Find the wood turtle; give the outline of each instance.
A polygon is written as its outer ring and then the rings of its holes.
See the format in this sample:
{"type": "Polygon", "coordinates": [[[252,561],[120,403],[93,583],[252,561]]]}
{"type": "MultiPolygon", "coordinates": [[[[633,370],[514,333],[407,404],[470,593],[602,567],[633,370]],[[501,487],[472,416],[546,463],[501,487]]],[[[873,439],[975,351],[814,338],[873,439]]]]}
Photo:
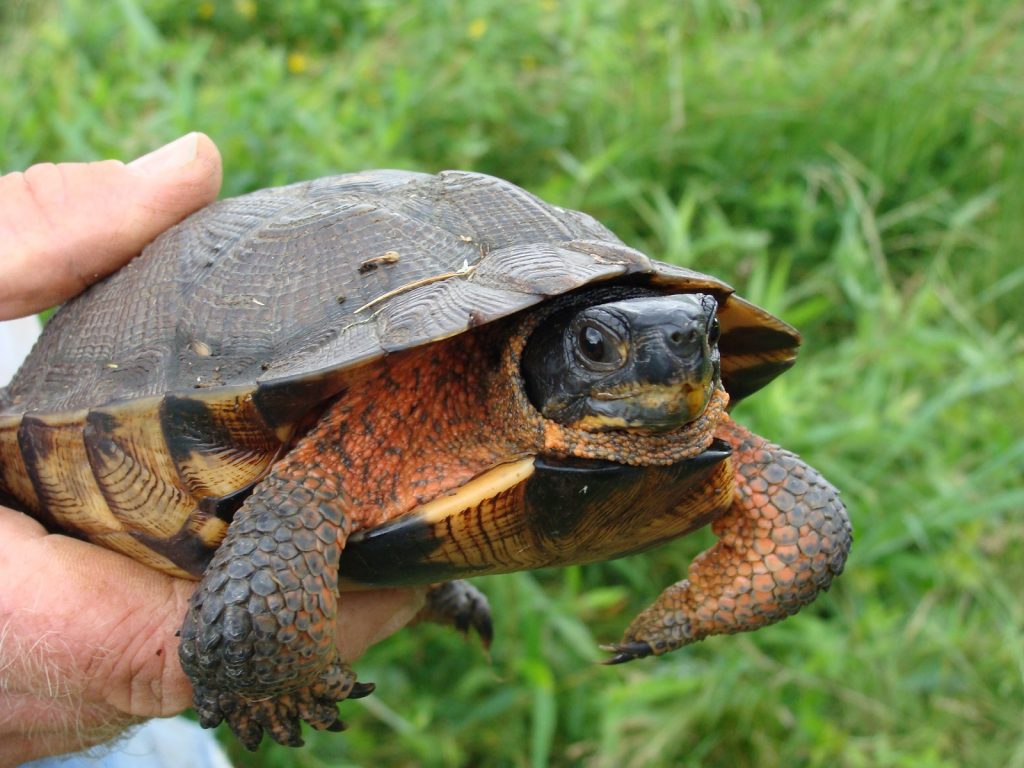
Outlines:
{"type": "Polygon", "coordinates": [[[852,535],[836,490],[806,463],[733,422],[727,409],[790,367],[800,340],[796,331],[709,275],[649,259],[583,213],[551,206],[508,182],[476,173],[376,171],[319,179],[216,202],[163,234],[136,259],[59,310],[0,402],[0,495],[51,528],[116,550],[158,569],[199,582],[181,631],[180,661],[194,684],[196,710],[206,727],[226,719],[247,748],[256,748],[264,730],[282,744],[300,745],[300,720],[320,729],[340,730],[336,702],[370,692],[335,651],[331,632],[345,588],[432,583],[427,613],[489,637],[489,606],[460,577],[614,558],[662,543],[710,522],[719,541],[690,564],[688,578],[667,588],[610,649],[612,663],[669,651],[711,635],[756,629],[795,613],[842,571],[852,535]]]}

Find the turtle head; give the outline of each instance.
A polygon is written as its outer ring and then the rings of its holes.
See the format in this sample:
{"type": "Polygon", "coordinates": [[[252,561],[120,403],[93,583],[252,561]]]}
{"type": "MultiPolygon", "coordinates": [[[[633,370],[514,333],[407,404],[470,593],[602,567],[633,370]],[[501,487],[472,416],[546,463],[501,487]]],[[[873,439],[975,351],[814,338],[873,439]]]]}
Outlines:
{"type": "Polygon", "coordinates": [[[711,295],[698,294],[652,295],[557,310],[534,330],[524,350],[521,367],[529,399],[544,417],[561,424],[595,432],[626,429],[659,432],[671,430],[693,421],[703,413],[720,382],[719,328],[716,316],[717,302],[711,295]]]}

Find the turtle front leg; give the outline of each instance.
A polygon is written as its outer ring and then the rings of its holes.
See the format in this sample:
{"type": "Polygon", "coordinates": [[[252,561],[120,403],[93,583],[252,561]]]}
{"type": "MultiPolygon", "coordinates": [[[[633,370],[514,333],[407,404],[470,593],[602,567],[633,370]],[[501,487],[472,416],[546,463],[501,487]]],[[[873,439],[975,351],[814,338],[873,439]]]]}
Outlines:
{"type": "Polygon", "coordinates": [[[620,663],[652,654],[659,655],[716,634],[729,634],[757,629],[790,616],[809,603],[841,573],[852,541],[852,529],[838,493],[819,473],[795,456],[729,420],[715,434],[732,445],[736,484],[732,505],[711,527],[720,540],[691,563],[687,579],[674,584],[632,622],[620,643],[604,647],[614,654],[606,663],[620,663]]]}
{"type": "Polygon", "coordinates": [[[300,721],[305,720],[317,729],[340,730],[345,726],[338,718],[336,701],[369,694],[373,685],[360,685],[351,669],[339,659],[334,642],[337,605],[337,564],[350,528],[335,480],[314,467],[286,460],[259,484],[237,513],[193,597],[181,633],[179,658],[194,687],[194,704],[203,727],[213,727],[225,719],[247,749],[256,750],[264,730],[283,745],[301,746],[300,721]]]}

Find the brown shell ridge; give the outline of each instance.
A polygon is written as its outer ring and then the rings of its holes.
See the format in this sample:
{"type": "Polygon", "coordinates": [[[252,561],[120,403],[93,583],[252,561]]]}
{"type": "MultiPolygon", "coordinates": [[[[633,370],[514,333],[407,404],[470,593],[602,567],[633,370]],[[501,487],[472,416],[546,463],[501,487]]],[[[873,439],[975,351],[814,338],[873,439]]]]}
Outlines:
{"type": "Polygon", "coordinates": [[[47,511],[61,528],[78,531],[89,537],[124,530],[124,525],[112,512],[106,504],[100,486],[89,462],[83,437],[83,423],[87,413],[77,411],[61,414],[27,414],[22,418],[18,433],[18,442],[25,468],[41,507],[47,511]]]}
{"type": "Polygon", "coordinates": [[[469,230],[468,234],[490,250],[529,240],[538,242],[565,241],[578,235],[568,220],[558,215],[561,211],[516,185],[493,176],[455,171],[443,171],[436,176],[442,189],[440,202],[451,206],[457,217],[469,230]]]}
{"type": "Polygon", "coordinates": [[[153,535],[170,536],[180,529],[194,508],[194,500],[180,481],[177,471],[164,450],[156,416],[158,404],[146,399],[131,410],[135,412],[122,415],[111,409],[96,409],[85,415],[82,433],[83,445],[90,470],[109,511],[124,529],[145,531],[153,535]]]}
{"type": "Polygon", "coordinates": [[[181,482],[197,501],[234,496],[240,489],[251,486],[265,475],[291,436],[289,429],[276,429],[265,421],[251,391],[241,388],[227,397],[203,397],[190,393],[182,394],[170,393],[162,399],[155,421],[159,426],[161,438],[181,482]]]}
{"type": "Polygon", "coordinates": [[[55,526],[56,522],[44,509],[39,499],[25,463],[18,437],[23,417],[20,413],[6,414],[0,413],[0,495],[11,497],[9,501],[19,506],[28,508],[35,514],[44,516],[44,523],[55,526]]]}

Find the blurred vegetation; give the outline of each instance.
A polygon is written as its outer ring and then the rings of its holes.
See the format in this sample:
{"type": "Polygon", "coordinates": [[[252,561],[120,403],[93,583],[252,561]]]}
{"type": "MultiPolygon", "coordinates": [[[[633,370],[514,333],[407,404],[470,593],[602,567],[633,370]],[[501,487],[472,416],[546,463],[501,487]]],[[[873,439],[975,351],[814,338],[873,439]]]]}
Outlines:
{"type": "Polygon", "coordinates": [[[1014,0],[807,1],[703,0],[651,3],[610,0],[263,2],[255,0],[10,0],[0,8],[0,170],[20,169],[35,161],[131,157],[192,129],[208,131],[225,153],[225,194],[363,167],[472,168],[506,177],[559,204],[585,209],[651,255],[718,274],[805,331],[806,349],[797,368],[740,408],[739,419],[810,460],[844,491],[858,537],[846,573],[826,596],[795,618],[753,635],[714,639],[667,657],[611,669],[598,666],[597,642],[616,639],[630,617],[684,571],[686,561],[709,542],[704,533],[644,556],[598,566],[480,580],[496,606],[498,637],[491,657],[440,628],[416,627],[371,650],[359,665],[361,677],[379,683],[377,695],[341,706],[353,729],[341,736],[309,733],[307,748],[295,753],[266,744],[257,759],[234,754],[245,765],[522,766],[1024,766],[1024,340],[1024,6],[1014,0]]]}

